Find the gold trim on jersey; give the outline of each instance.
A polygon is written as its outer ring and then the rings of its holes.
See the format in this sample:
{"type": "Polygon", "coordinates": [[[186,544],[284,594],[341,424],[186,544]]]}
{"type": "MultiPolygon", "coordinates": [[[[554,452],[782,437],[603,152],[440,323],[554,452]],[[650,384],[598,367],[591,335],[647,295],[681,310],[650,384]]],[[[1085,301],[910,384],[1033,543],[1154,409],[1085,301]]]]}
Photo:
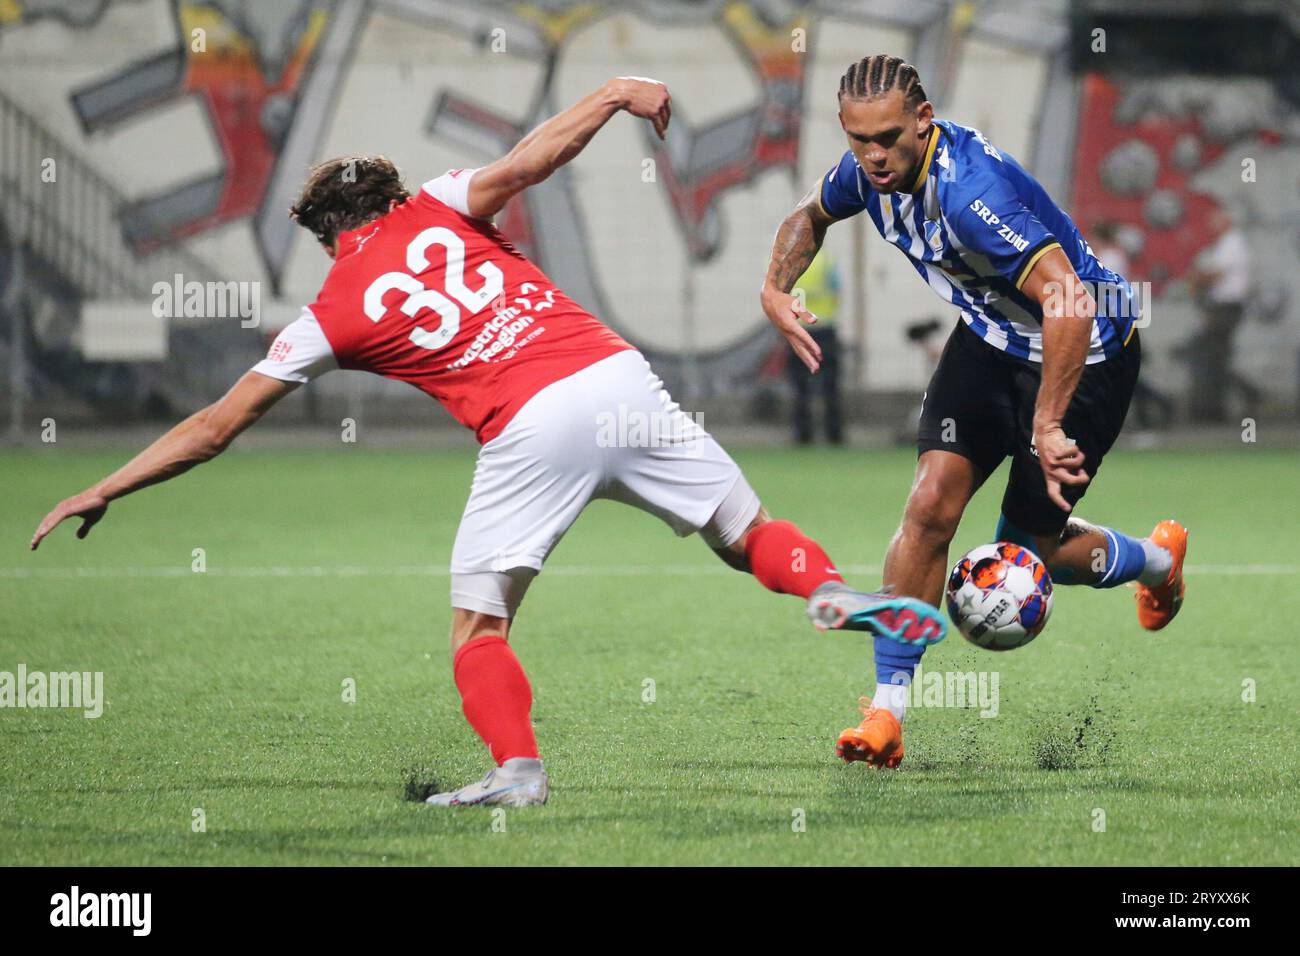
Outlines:
{"type": "Polygon", "coordinates": [[[932,122],[929,135],[929,141],[925,151],[923,160],[916,179],[908,191],[915,194],[924,186],[938,141],[939,135],[938,127],[932,122]]]}
{"type": "Polygon", "coordinates": [[[1056,241],[1052,241],[1040,249],[1028,259],[1022,268],[1014,284],[1016,289],[1020,290],[1033,268],[1037,263],[1045,254],[1053,249],[1062,249],[1061,244],[1056,241]]]}
{"type": "Polygon", "coordinates": [[[832,220],[836,220],[838,217],[832,216],[822,202],[822,190],[824,185],[823,181],[819,180],[817,191],[815,198],[817,204],[823,215],[832,220]]]}

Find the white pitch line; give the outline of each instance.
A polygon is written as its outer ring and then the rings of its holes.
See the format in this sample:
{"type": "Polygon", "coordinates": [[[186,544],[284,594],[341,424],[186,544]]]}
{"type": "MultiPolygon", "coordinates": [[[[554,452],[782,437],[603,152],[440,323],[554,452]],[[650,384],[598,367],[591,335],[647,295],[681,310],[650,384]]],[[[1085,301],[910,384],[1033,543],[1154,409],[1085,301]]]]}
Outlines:
{"type": "MultiPolygon", "coordinates": [[[[64,579],[176,578],[204,574],[214,577],[253,578],[266,577],[299,578],[392,577],[449,577],[446,566],[280,566],[258,567],[209,567],[206,572],[194,572],[189,565],[155,567],[123,566],[67,568],[0,568],[0,579],[64,579]]],[[[734,571],[720,563],[713,565],[551,565],[544,568],[547,576],[618,577],[729,575],[734,571]]],[[[1240,565],[1208,564],[1187,566],[1186,573],[1190,575],[1257,576],[1291,575],[1300,574],[1300,564],[1246,564],[1240,565]]],[[[881,573],[883,566],[876,564],[840,565],[840,570],[853,575],[872,575],[881,573]]]]}
{"type": "MultiPolygon", "coordinates": [[[[210,567],[204,572],[194,572],[189,565],[170,567],[129,567],[37,568],[0,568],[0,579],[70,578],[150,578],[185,577],[200,574],[216,577],[251,578],[255,577],[322,578],[351,577],[447,577],[451,574],[446,566],[280,566],[258,567],[210,567]]],[[[720,563],[715,568],[707,565],[693,566],[574,566],[556,565],[546,567],[547,576],[692,576],[704,574],[727,575],[735,572],[720,563]]]]}

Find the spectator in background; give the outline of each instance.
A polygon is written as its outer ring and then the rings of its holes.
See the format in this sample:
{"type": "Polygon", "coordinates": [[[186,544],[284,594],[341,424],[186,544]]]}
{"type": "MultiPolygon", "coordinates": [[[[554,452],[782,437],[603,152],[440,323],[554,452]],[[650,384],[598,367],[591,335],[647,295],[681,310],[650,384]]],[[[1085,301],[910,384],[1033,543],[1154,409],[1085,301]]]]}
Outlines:
{"type": "Polygon", "coordinates": [[[795,441],[801,445],[811,444],[813,437],[813,400],[814,382],[819,383],[824,406],[824,423],[827,441],[834,445],[843,444],[843,435],[839,377],[841,364],[841,348],[836,330],[841,290],[838,269],[823,248],[800,279],[797,288],[804,291],[806,309],[817,317],[817,322],[806,329],[821,349],[823,362],[815,377],[791,350],[787,358],[787,369],[794,391],[794,421],[795,441]]]}
{"type": "Polygon", "coordinates": [[[1237,390],[1249,405],[1259,400],[1259,390],[1230,369],[1236,332],[1242,319],[1250,286],[1250,253],[1245,237],[1225,210],[1214,211],[1210,221],[1214,242],[1201,253],[1189,274],[1189,279],[1196,293],[1202,320],[1201,328],[1190,342],[1185,354],[1192,373],[1191,414],[1194,421],[1219,422],[1226,420],[1226,398],[1229,390],[1237,390]]]}
{"type": "MultiPolygon", "coordinates": [[[[946,340],[946,336],[939,333],[948,331],[950,326],[937,316],[932,316],[907,325],[904,330],[904,337],[909,344],[919,348],[924,357],[923,371],[925,380],[929,380],[939,363],[946,340]]],[[[894,444],[901,446],[914,446],[918,422],[923,410],[924,394],[919,403],[911,408],[906,418],[894,435],[894,444]]]]}
{"type": "MultiPolygon", "coordinates": [[[[1174,403],[1170,397],[1148,384],[1145,378],[1153,356],[1148,352],[1144,357],[1144,369],[1135,385],[1131,408],[1138,426],[1142,428],[1166,428],[1172,423],[1175,410],[1174,403]]],[[[1095,224],[1090,231],[1094,255],[1108,268],[1124,277],[1131,283],[1137,282],[1131,271],[1131,259],[1120,238],[1120,230],[1117,224],[1107,219],[1095,224]]],[[[1144,306],[1150,308],[1149,302],[1144,306]]]]}
{"type": "Polygon", "coordinates": [[[1105,267],[1134,282],[1130,270],[1131,262],[1127,252],[1119,240],[1119,230],[1115,223],[1107,220],[1096,223],[1090,231],[1094,255],[1105,267]]]}

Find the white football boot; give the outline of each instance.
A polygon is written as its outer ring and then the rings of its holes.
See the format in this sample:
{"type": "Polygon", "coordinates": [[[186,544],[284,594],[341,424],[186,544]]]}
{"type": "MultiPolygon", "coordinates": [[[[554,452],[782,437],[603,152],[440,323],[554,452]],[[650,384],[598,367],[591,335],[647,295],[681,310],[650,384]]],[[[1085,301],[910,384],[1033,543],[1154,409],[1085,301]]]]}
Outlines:
{"type": "Polygon", "coordinates": [[[518,757],[507,760],[500,766],[488,771],[481,780],[457,790],[430,796],[424,802],[437,806],[503,805],[518,807],[546,804],[549,792],[548,778],[540,759],[518,757]]]}

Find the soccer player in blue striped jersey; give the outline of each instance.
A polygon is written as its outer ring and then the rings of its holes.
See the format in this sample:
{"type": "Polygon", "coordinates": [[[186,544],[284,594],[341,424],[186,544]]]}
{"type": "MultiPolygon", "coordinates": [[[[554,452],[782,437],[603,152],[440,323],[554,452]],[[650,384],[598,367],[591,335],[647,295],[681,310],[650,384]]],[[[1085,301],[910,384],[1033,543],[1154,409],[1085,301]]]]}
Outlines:
{"type": "MultiPolygon", "coordinates": [[[[1056,583],[1107,587],[1136,582],[1139,622],[1150,631],[1166,626],[1182,605],[1186,530],[1174,521],[1162,521],[1148,538],[1133,537],[1071,516],[1122,426],[1140,367],[1139,321],[1142,305],[1134,287],[1099,261],[1072,220],[1013,157],[993,146],[980,131],[935,117],[915,69],[898,57],[881,54],[853,63],[841,79],[838,99],[848,150],[780,225],[762,294],[763,309],[803,362],[816,372],[821,354],[804,326],[816,320],[791,293],[833,223],[865,211],[885,240],[901,249],[922,280],[960,315],[925,395],[918,433],[918,466],[903,518],[886,557],[883,582],[895,592],[938,604],[943,594],[951,541],[968,501],[1006,457],[1012,461],[995,537],[1028,546],[1046,561],[1056,583]]],[[[842,733],[837,751],[846,759],[894,767],[902,757],[903,682],[908,684],[925,646],[875,640],[878,687],[861,726],[842,733]]]]}

